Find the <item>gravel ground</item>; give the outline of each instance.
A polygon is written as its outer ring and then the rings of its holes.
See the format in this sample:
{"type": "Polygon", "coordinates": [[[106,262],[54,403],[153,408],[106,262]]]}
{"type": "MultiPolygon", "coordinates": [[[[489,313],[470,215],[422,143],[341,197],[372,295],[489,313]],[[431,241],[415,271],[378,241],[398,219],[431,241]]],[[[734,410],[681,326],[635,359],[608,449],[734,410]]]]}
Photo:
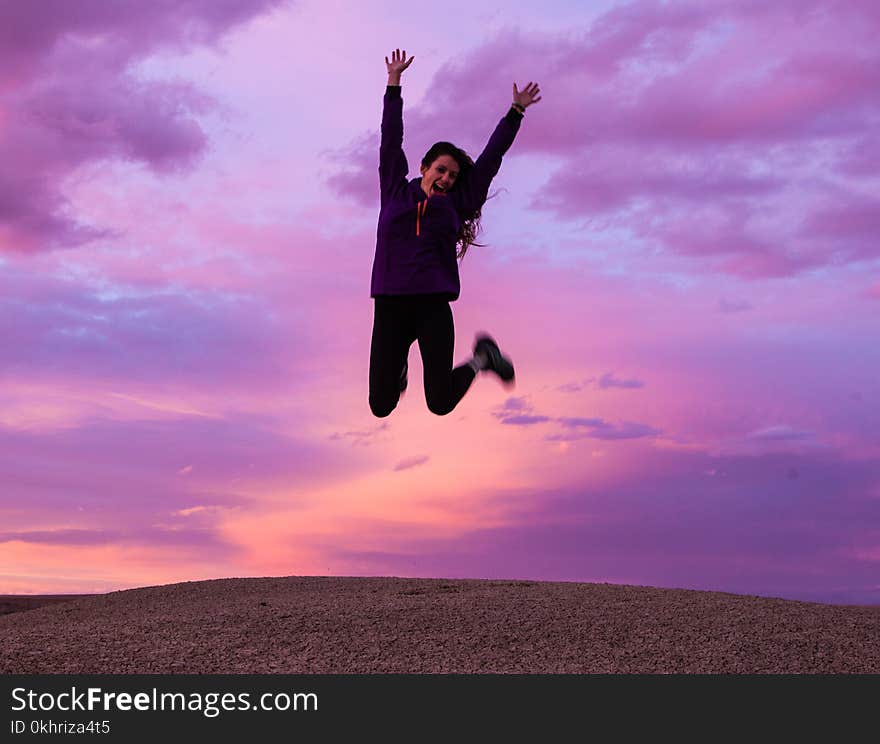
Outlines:
{"type": "Polygon", "coordinates": [[[291,673],[802,673],[880,673],[880,607],[839,606],[711,592],[617,585],[558,582],[376,578],[290,577],[212,580],[142,588],[78,598],[0,616],[0,673],[291,673]]]}

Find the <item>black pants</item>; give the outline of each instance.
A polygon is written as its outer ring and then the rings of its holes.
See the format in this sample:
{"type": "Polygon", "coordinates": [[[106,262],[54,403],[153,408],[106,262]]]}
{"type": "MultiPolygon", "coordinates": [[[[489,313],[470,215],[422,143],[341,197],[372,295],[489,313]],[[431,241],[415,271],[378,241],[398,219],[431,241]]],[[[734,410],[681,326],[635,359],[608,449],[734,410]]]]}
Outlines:
{"type": "Polygon", "coordinates": [[[476,372],[467,363],[453,369],[452,364],[454,345],[454,323],[449,301],[440,295],[402,295],[375,297],[369,376],[369,403],[374,416],[387,417],[397,405],[400,395],[400,375],[412,343],[417,340],[423,364],[425,397],[429,410],[438,415],[445,415],[451,412],[462,398],[474,380],[476,372]]]}

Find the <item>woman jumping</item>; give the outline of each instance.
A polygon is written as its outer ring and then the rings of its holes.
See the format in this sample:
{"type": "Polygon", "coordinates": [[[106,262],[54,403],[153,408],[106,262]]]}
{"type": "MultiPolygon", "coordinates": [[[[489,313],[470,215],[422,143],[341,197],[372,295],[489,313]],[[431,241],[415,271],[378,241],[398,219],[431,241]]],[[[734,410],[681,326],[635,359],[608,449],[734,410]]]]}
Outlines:
{"type": "Polygon", "coordinates": [[[469,388],[479,371],[491,371],[507,384],[514,380],[514,367],[490,336],[478,335],[469,361],[453,369],[454,327],[450,303],[459,298],[460,284],[457,261],[475,241],[482,209],[491,182],[500,167],[503,156],[512,144],[527,107],[540,100],[538,84],[529,83],[521,92],[513,85],[513,105],[496,127],[476,163],[462,150],[448,142],[436,142],[421,160],[420,177],[407,180],[408,164],[402,148],[403,134],[401,76],[414,59],[397,49],[386,62],[388,77],[382,118],[379,169],[381,200],[371,284],[374,312],[369,375],[369,405],[375,417],[389,416],[407,385],[407,357],[413,341],[418,341],[423,364],[425,397],[429,410],[438,415],[450,414],[469,388]]]}

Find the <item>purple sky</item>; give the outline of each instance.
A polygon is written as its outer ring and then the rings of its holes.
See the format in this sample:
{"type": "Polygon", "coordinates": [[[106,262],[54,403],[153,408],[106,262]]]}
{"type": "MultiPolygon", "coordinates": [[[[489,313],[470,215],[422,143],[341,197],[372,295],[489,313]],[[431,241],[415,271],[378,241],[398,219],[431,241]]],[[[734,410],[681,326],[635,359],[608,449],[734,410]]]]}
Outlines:
{"type": "Polygon", "coordinates": [[[457,0],[401,14],[398,3],[255,0],[0,2],[0,536],[0,593],[87,592],[229,576],[350,575],[547,579],[683,587],[839,603],[880,604],[880,75],[880,6],[866,0],[478,3],[457,0]],[[457,362],[468,357],[475,333],[489,329],[517,364],[514,390],[482,377],[451,416],[437,418],[425,408],[418,352],[410,354],[410,388],[391,418],[375,420],[366,405],[371,309],[369,282],[378,210],[378,140],[387,56],[397,47],[416,57],[403,79],[405,148],[412,172],[431,143],[447,138],[477,156],[510,102],[512,83],[539,82],[543,100],[529,109],[483,209],[483,233],[462,264],[462,297],[455,305],[457,362]]]}

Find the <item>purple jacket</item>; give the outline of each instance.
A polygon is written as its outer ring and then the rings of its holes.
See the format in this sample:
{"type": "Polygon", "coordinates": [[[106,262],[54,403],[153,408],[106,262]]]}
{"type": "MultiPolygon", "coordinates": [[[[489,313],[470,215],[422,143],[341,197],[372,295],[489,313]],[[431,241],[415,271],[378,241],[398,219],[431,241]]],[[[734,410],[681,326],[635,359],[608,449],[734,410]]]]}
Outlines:
{"type": "Polygon", "coordinates": [[[460,284],[456,254],[456,240],[463,218],[472,214],[485,203],[491,181],[499,170],[503,156],[512,144],[523,117],[513,107],[500,121],[468,176],[461,176],[448,194],[435,194],[429,198],[421,188],[421,176],[407,180],[408,164],[402,148],[403,134],[401,86],[388,86],[385,93],[381,133],[379,174],[381,201],[377,232],[377,243],[372,272],[371,296],[443,293],[451,302],[460,296],[460,284]]]}

